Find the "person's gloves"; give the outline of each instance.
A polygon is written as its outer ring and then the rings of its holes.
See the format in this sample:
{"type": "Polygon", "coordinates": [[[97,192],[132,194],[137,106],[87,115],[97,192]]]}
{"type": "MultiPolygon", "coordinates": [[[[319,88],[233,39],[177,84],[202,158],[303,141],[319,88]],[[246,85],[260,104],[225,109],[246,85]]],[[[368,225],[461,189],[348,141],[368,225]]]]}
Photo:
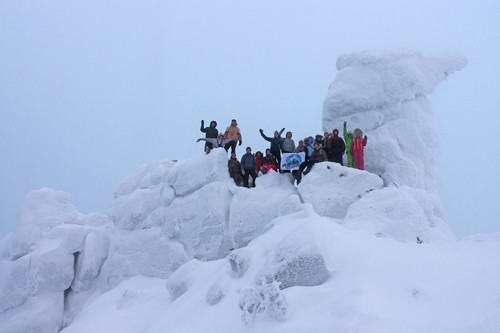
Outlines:
{"type": "Polygon", "coordinates": [[[263,130],[261,129],[258,130],[260,131],[258,132],[263,133],[263,130]]]}
{"type": "Polygon", "coordinates": [[[368,140],[367,139],[367,136],[365,134],[364,139],[368,140]]]}
{"type": "Polygon", "coordinates": [[[240,147],[242,145],[242,141],[240,139],[239,143],[240,147]]]}
{"type": "Polygon", "coordinates": [[[348,122],[344,121],[343,126],[345,127],[347,123],[348,122]]]}
{"type": "Polygon", "coordinates": [[[204,126],[204,120],[201,120],[201,125],[204,126]]]}

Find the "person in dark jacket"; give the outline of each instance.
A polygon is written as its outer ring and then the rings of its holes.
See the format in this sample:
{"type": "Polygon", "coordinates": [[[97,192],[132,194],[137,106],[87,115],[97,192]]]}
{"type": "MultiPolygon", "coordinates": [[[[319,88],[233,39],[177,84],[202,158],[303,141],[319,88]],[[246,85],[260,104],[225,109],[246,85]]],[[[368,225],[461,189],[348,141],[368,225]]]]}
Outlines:
{"type": "Polygon", "coordinates": [[[278,167],[279,168],[281,160],[281,146],[283,139],[280,135],[284,132],[285,128],[284,128],[280,130],[282,131],[275,131],[274,134],[273,138],[269,137],[265,135],[262,129],[258,129],[261,135],[265,140],[270,142],[270,150],[272,154],[277,160],[278,164],[277,163],[278,167]]]}
{"type": "Polygon", "coordinates": [[[243,171],[243,176],[244,186],[249,188],[249,176],[252,176],[252,187],[255,187],[255,182],[257,177],[256,170],[256,161],[254,156],[251,152],[251,148],[247,146],[246,150],[246,154],[243,155],[241,159],[241,167],[243,171]]]}
{"type": "Polygon", "coordinates": [[[346,147],[344,140],[338,135],[339,133],[338,129],[334,129],[331,136],[329,136],[327,146],[328,144],[330,155],[328,160],[332,162],[335,162],[340,164],[343,165],[343,155],[345,151],[346,147]]]}
{"type": "Polygon", "coordinates": [[[211,140],[205,140],[205,152],[208,154],[214,147],[213,143],[217,140],[218,135],[218,131],[216,127],[217,126],[217,122],[213,120],[210,122],[210,126],[208,127],[204,127],[204,120],[201,120],[201,124],[200,131],[205,133],[205,138],[211,140]]]}

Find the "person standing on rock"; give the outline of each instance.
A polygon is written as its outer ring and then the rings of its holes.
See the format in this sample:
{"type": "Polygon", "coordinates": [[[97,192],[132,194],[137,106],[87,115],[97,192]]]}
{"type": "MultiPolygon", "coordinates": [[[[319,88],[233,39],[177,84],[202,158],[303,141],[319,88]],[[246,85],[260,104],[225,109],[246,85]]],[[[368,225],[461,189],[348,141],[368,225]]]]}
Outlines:
{"type": "Polygon", "coordinates": [[[366,146],[367,142],[367,136],[361,137],[363,136],[363,132],[358,128],[357,127],[354,131],[354,138],[351,145],[350,151],[354,159],[355,164],[356,168],[360,170],[364,170],[364,147],[366,146]]]}
{"type": "Polygon", "coordinates": [[[354,160],[350,150],[350,148],[352,144],[353,136],[352,132],[347,130],[347,124],[348,123],[344,122],[343,127],[343,135],[345,143],[347,149],[346,153],[347,157],[347,166],[353,168],[355,168],[354,160]]]}
{"type": "Polygon", "coordinates": [[[242,138],[240,130],[235,119],[233,119],[232,118],[231,125],[227,127],[223,137],[228,140],[230,140],[225,144],[224,148],[227,152],[230,147],[231,149],[231,154],[235,153],[236,145],[238,141],[240,146],[242,143],[242,138]]]}
{"type": "Polygon", "coordinates": [[[277,159],[278,164],[278,168],[279,170],[281,159],[281,145],[283,141],[283,139],[281,135],[285,129],[286,128],[282,128],[280,132],[276,131],[275,130],[274,135],[272,138],[265,135],[262,129],[258,129],[261,135],[266,141],[270,142],[270,151],[273,156],[277,159]]]}
{"type": "Polygon", "coordinates": [[[328,137],[327,145],[329,148],[330,155],[329,156],[329,161],[338,163],[342,165],[343,165],[343,155],[345,151],[346,147],[346,145],[344,141],[340,136],[339,138],[339,131],[335,128],[332,133],[333,134],[328,137]]]}
{"type": "Polygon", "coordinates": [[[257,177],[256,168],[256,161],[255,157],[251,152],[251,148],[247,146],[246,150],[246,154],[243,155],[241,159],[241,167],[243,171],[243,176],[244,186],[249,188],[249,176],[253,177],[252,178],[252,187],[255,187],[255,182],[257,177]]]}
{"type": "Polygon", "coordinates": [[[217,126],[217,122],[213,120],[210,122],[210,126],[208,127],[204,127],[204,120],[201,120],[201,124],[200,131],[204,133],[205,133],[205,152],[208,154],[214,147],[214,143],[217,143],[218,131],[216,127],[217,126]]]}

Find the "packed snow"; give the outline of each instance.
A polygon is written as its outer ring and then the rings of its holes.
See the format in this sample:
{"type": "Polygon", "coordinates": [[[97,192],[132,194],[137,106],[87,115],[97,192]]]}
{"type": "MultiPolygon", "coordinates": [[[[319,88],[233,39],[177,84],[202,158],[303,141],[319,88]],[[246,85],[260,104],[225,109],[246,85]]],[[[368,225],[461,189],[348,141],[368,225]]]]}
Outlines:
{"type": "Polygon", "coordinates": [[[268,173],[257,178],[255,189],[238,187],[227,173],[228,154],[220,148],[184,161],[158,161],[140,166],[116,187],[114,201],[106,213],[80,214],[72,204],[68,193],[45,188],[28,193],[21,209],[17,228],[0,242],[0,332],[84,333],[91,332],[153,333],[164,332],[446,332],[472,333],[500,331],[499,234],[477,235],[458,242],[447,225],[435,185],[434,170],[439,148],[437,136],[432,125],[432,111],[426,97],[438,83],[466,65],[464,58],[448,55],[425,55],[411,51],[367,52],[342,55],[337,61],[338,75],[330,87],[323,109],[323,130],[340,128],[345,120],[350,129],[360,127],[369,138],[366,150],[366,172],[330,162],[318,163],[296,186],[290,174],[268,173]]]}

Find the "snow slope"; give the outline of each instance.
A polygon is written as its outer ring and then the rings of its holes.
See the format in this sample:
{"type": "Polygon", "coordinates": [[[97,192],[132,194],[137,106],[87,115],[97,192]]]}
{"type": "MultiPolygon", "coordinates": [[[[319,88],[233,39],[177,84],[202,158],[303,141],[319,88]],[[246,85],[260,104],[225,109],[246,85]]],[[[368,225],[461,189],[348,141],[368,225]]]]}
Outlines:
{"type": "Polygon", "coordinates": [[[338,61],[339,74],[330,87],[323,112],[323,128],[329,130],[347,121],[350,127],[362,127],[370,138],[366,149],[367,171],[351,169],[329,162],[317,164],[297,187],[289,175],[271,172],[257,179],[257,188],[237,188],[227,173],[227,153],[221,149],[183,161],[158,161],[139,167],[117,186],[114,201],[107,213],[80,214],[71,203],[69,194],[49,189],[33,190],[25,199],[16,230],[0,242],[0,332],[149,332],[494,332],[500,330],[500,268],[497,257],[500,247],[499,235],[479,235],[458,243],[446,224],[434,185],[433,168],[437,153],[437,140],[431,125],[431,111],[425,97],[438,82],[465,65],[465,60],[451,56],[426,56],[413,52],[364,52],[341,56],[338,61]]]}

